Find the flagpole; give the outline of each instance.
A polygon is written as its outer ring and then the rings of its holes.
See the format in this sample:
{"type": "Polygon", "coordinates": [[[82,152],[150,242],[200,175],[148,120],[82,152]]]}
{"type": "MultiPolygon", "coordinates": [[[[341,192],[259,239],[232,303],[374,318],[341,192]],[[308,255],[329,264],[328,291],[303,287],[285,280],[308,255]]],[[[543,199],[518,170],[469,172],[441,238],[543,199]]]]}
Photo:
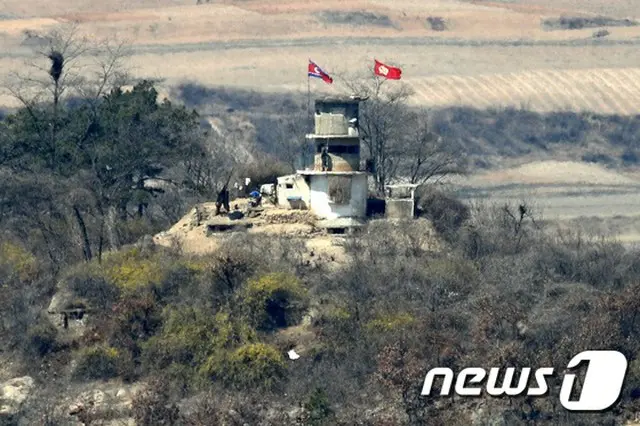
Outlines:
{"type": "Polygon", "coordinates": [[[307,128],[308,126],[310,133],[313,128],[312,126],[313,120],[311,117],[311,79],[308,74],[307,77],[307,128]]]}
{"type": "MultiPolygon", "coordinates": [[[[306,127],[308,133],[313,133],[313,128],[311,125],[312,122],[311,117],[311,112],[310,105],[311,101],[310,86],[310,76],[308,71],[307,74],[307,122],[306,127]]],[[[309,164],[308,162],[308,158],[306,158],[306,148],[305,151],[305,158],[303,168],[307,168],[309,164]]],[[[309,142],[305,140],[305,146],[309,142]]],[[[308,66],[312,61],[309,59],[308,66]]],[[[311,158],[313,159],[313,155],[311,158]]]]}
{"type": "Polygon", "coordinates": [[[310,86],[310,78],[308,75],[307,80],[307,111],[310,118],[310,107],[311,103],[310,86]]]}
{"type": "Polygon", "coordinates": [[[311,103],[310,82],[310,77],[308,73],[307,78],[307,108],[308,122],[307,126],[310,126],[312,122],[311,115],[311,103]]]}

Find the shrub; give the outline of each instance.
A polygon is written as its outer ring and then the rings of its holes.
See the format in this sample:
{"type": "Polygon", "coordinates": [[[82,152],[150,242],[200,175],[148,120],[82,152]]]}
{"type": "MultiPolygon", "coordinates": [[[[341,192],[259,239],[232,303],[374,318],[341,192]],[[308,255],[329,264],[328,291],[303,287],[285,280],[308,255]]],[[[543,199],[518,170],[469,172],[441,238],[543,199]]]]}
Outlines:
{"type": "Polygon", "coordinates": [[[163,277],[164,266],[166,265],[165,260],[160,258],[159,254],[149,255],[144,253],[138,248],[135,248],[110,254],[109,256],[105,256],[103,268],[105,277],[123,291],[129,291],[155,283],[159,283],[163,277]]]}
{"type": "Polygon", "coordinates": [[[269,387],[273,385],[275,381],[283,376],[285,365],[282,355],[275,347],[261,343],[253,343],[242,346],[233,352],[229,358],[225,372],[226,379],[240,386],[250,386],[269,387]]]}
{"type": "Polygon", "coordinates": [[[407,313],[392,313],[384,316],[380,316],[366,324],[367,329],[376,332],[391,332],[409,326],[415,322],[415,317],[407,313]]]}
{"type": "Polygon", "coordinates": [[[469,219],[470,215],[469,207],[453,197],[435,189],[427,187],[421,187],[418,191],[418,215],[425,217],[431,221],[436,231],[446,240],[452,242],[455,238],[457,232],[465,222],[469,219]]]}
{"type": "Polygon", "coordinates": [[[80,350],[76,368],[74,372],[74,378],[77,380],[85,380],[108,379],[118,376],[119,371],[119,360],[120,352],[115,348],[104,345],[99,345],[80,350]]]}
{"type": "Polygon", "coordinates": [[[307,401],[303,404],[306,411],[305,419],[305,424],[312,426],[326,424],[328,420],[333,414],[326,392],[321,388],[316,388],[309,396],[307,401]]]}
{"type": "Polygon", "coordinates": [[[634,165],[638,163],[639,157],[638,159],[638,154],[633,150],[629,148],[627,148],[620,157],[623,162],[624,165],[634,165]]]}
{"type": "Polygon", "coordinates": [[[447,27],[445,21],[442,17],[431,17],[431,16],[427,18],[427,22],[432,30],[437,31],[443,31],[447,29],[447,27]]]}
{"type": "MultiPolygon", "coordinates": [[[[211,291],[211,296],[215,305],[218,306],[228,303],[230,299],[233,295],[251,275],[255,273],[256,269],[264,259],[256,256],[252,256],[249,250],[253,241],[249,238],[233,238],[222,243],[219,252],[213,260],[213,267],[211,275],[212,286],[211,291]]],[[[262,253],[263,256],[267,254],[262,253]]]]}
{"type": "Polygon", "coordinates": [[[477,268],[474,262],[468,260],[452,258],[439,258],[437,259],[432,259],[425,265],[424,272],[432,291],[438,291],[447,294],[447,298],[453,298],[452,293],[459,293],[471,291],[473,285],[481,279],[477,268]]]}
{"type": "Polygon", "coordinates": [[[301,283],[295,276],[284,273],[268,273],[268,274],[250,279],[241,295],[243,304],[253,326],[262,330],[270,330],[291,325],[301,320],[307,301],[307,291],[303,288],[301,283]]]}
{"type": "Polygon", "coordinates": [[[347,12],[332,10],[331,10],[318,13],[318,17],[326,23],[335,24],[358,25],[369,25],[385,27],[389,27],[393,26],[392,20],[386,15],[377,15],[371,12],[359,11],[347,12]]]}
{"type": "Polygon", "coordinates": [[[615,165],[615,160],[608,155],[599,153],[587,153],[582,156],[582,161],[587,162],[606,165],[607,166],[615,165]]]}
{"type": "Polygon", "coordinates": [[[107,324],[103,329],[106,334],[107,341],[116,347],[125,349],[131,352],[135,356],[139,355],[141,343],[153,335],[161,324],[161,320],[160,315],[161,311],[157,301],[153,295],[147,291],[143,291],[129,295],[113,306],[110,315],[106,318],[107,324]]]}
{"type": "Polygon", "coordinates": [[[184,307],[166,307],[163,313],[163,326],[161,332],[147,341],[143,346],[143,364],[147,371],[161,371],[169,377],[197,384],[203,379],[209,380],[225,376],[225,368],[228,352],[238,345],[253,341],[255,337],[254,331],[242,322],[232,322],[229,313],[219,312],[215,315],[207,309],[186,306],[184,307]]]}
{"type": "Polygon", "coordinates": [[[173,301],[183,300],[187,299],[192,301],[201,299],[203,295],[201,286],[205,278],[210,278],[211,274],[211,265],[206,260],[195,258],[189,258],[180,261],[171,266],[164,276],[160,283],[154,286],[154,291],[161,300],[164,305],[173,301]]]}
{"type": "MultiPolygon", "coordinates": [[[[148,217],[145,216],[141,217],[137,217],[132,219],[119,221],[117,223],[117,231],[121,244],[133,244],[146,235],[153,235],[162,230],[164,224],[154,224],[148,217]]],[[[151,204],[150,200],[141,199],[136,201],[142,204],[151,204]]],[[[145,196],[148,196],[147,193],[141,193],[145,196]]]]}
{"type": "Polygon", "coordinates": [[[312,323],[316,335],[320,340],[321,344],[316,346],[317,353],[321,353],[342,354],[350,351],[355,342],[361,342],[362,332],[358,316],[354,314],[344,307],[338,306],[328,306],[321,311],[319,316],[315,317],[312,323]]]}
{"type": "Polygon", "coordinates": [[[152,361],[160,368],[166,367],[173,363],[183,364],[195,367],[203,361],[215,346],[225,346],[229,324],[228,318],[221,314],[216,315],[203,309],[187,307],[179,308],[166,308],[163,314],[163,324],[161,333],[157,336],[152,337],[147,348],[153,351],[152,361]]]}
{"type": "Polygon", "coordinates": [[[11,275],[6,280],[11,280],[13,275],[22,282],[29,282],[36,278],[38,271],[37,259],[30,253],[18,245],[8,242],[4,242],[0,244],[0,269],[9,270],[11,275]]]}
{"type": "Polygon", "coordinates": [[[39,356],[44,356],[51,352],[55,351],[57,347],[56,343],[56,339],[58,331],[53,324],[41,318],[28,332],[28,337],[29,349],[39,356]]]}
{"type": "Polygon", "coordinates": [[[543,235],[543,228],[535,218],[535,209],[530,207],[525,202],[516,206],[507,204],[478,205],[474,209],[473,218],[458,234],[458,244],[468,258],[475,259],[496,254],[505,255],[514,255],[524,252],[541,243],[543,235]]]}
{"type": "Polygon", "coordinates": [[[119,288],[109,282],[103,277],[85,273],[72,276],[68,279],[70,290],[78,297],[87,301],[92,306],[111,306],[117,301],[120,293],[119,288]]]}
{"type": "Polygon", "coordinates": [[[263,184],[277,183],[277,177],[289,174],[293,172],[292,167],[277,160],[265,154],[263,154],[253,162],[244,167],[244,169],[240,171],[240,176],[251,178],[250,186],[246,188],[247,194],[254,188],[257,189],[263,184]]]}
{"type": "Polygon", "coordinates": [[[146,388],[134,397],[132,403],[132,414],[136,425],[145,426],[152,426],[161,425],[170,426],[180,424],[180,415],[178,406],[171,401],[170,389],[169,385],[165,380],[154,378],[147,383],[146,388]]]}
{"type": "Polygon", "coordinates": [[[640,405],[640,401],[637,400],[640,396],[640,359],[636,359],[629,362],[628,373],[625,385],[625,389],[630,397],[636,400],[635,403],[636,405],[640,405]]]}

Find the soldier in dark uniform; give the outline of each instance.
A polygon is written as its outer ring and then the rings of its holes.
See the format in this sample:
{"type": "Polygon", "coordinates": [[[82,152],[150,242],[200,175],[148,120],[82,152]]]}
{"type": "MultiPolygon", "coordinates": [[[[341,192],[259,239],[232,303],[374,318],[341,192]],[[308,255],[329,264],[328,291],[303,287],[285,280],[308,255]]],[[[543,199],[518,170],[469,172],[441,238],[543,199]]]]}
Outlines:
{"type": "Polygon", "coordinates": [[[222,190],[218,193],[218,195],[216,203],[216,215],[220,215],[220,208],[223,207],[228,214],[230,212],[229,199],[229,191],[227,187],[227,185],[225,185],[222,190]]]}
{"type": "Polygon", "coordinates": [[[322,171],[329,171],[329,165],[330,157],[328,153],[327,146],[325,145],[322,149],[321,157],[322,163],[322,171]]]}

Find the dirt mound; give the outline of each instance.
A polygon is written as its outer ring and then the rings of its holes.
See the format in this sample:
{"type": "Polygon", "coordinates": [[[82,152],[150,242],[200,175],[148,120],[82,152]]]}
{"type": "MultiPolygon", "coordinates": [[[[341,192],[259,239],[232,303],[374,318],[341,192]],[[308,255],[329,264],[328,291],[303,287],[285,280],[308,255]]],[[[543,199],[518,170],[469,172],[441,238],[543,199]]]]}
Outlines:
{"type": "Polygon", "coordinates": [[[246,232],[270,238],[274,236],[304,240],[305,251],[301,254],[308,264],[318,265],[323,264],[332,267],[338,267],[346,262],[345,253],[339,242],[340,238],[325,234],[315,226],[316,218],[310,211],[280,209],[268,202],[257,211],[251,212],[246,211],[247,199],[236,199],[229,204],[233,206],[238,205],[239,209],[233,213],[241,219],[232,219],[227,215],[215,216],[215,203],[204,203],[196,205],[184,217],[168,230],[153,236],[154,242],[159,245],[178,248],[186,253],[201,254],[212,253],[219,249],[221,243],[234,232],[246,232]],[[230,230],[220,231],[222,225],[230,230]],[[242,225],[234,228],[234,224],[242,225]]]}

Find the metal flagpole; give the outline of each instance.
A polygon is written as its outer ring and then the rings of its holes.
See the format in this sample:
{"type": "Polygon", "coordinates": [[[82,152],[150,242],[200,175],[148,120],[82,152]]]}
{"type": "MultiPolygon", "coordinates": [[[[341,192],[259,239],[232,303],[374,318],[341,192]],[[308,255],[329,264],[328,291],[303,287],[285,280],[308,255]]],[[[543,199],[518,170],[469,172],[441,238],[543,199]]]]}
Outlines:
{"type": "MultiPolygon", "coordinates": [[[[312,122],[311,113],[311,104],[310,83],[310,77],[308,72],[307,74],[307,102],[307,108],[308,122],[307,126],[310,126],[312,122]]],[[[310,58],[309,60],[309,64],[311,62],[310,58]]]]}
{"type": "MultiPolygon", "coordinates": [[[[308,133],[313,133],[311,110],[311,102],[310,83],[310,79],[309,72],[307,72],[307,121],[306,128],[308,133]]],[[[303,151],[303,157],[305,157],[303,160],[303,168],[308,166],[306,155],[306,147],[303,151]]],[[[306,139],[306,133],[305,136],[305,142],[302,146],[307,146],[308,141],[306,139]]],[[[308,66],[312,61],[309,59],[308,66]]]]}

